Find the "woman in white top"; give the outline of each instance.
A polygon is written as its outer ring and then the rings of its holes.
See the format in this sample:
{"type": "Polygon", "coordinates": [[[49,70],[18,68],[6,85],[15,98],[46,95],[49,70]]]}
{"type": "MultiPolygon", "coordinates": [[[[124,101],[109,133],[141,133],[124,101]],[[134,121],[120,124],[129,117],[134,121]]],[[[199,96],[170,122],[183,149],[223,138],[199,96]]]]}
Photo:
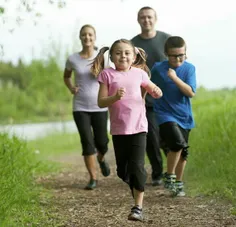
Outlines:
{"type": "Polygon", "coordinates": [[[87,24],[82,27],[80,31],[80,38],[82,46],[82,50],[69,56],[66,62],[64,73],[64,80],[65,84],[73,95],[73,117],[79,132],[82,148],[82,154],[84,157],[85,164],[90,175],[90,179],[85,189],[91,190],[97,187],[96,156],[102,173],[105,177],[110,175],[110,169],[108,163],[105,161],[104,156],[108,150],[108,141],[107,128],[108,112],[108,108],[99,108],[97,104],[97,99],[99,87],[99,84],[96,77],[90,72],[91,64],[98,53],[96,46],[95,48],[96,32],[93,26],[87,24]],[[72,82],[72,72],[74,72],[74,82],[72,82]]]}

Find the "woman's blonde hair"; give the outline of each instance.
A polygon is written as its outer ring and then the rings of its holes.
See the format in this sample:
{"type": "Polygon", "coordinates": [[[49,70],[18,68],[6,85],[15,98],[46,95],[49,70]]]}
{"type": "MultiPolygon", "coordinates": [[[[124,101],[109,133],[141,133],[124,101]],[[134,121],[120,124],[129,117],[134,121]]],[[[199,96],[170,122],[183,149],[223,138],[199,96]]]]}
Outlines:
{"type": "Polygon", "coordinates": [[[91,67],[91,73],[96,77],[98,76],[100,72],[104,69],[104,54],[108,49],[109,51],[109,55],[111,56],[115,47],[118,43],[125,43],[129,45],[133,48],[134,53],[136,54],[136,58],[135,61],[132,66],[135,67],[142,69],[148,73],[148,74],[150,78],[150,71],[146,64],[146,58],[147,56],[145,52],[142,48],[138,48],[134,46],[132,42],[126,39],[119,39],[114,42],[110,48],[109,47],[105,47],[101,48],[98,54],[94,60],[91,67]]]}

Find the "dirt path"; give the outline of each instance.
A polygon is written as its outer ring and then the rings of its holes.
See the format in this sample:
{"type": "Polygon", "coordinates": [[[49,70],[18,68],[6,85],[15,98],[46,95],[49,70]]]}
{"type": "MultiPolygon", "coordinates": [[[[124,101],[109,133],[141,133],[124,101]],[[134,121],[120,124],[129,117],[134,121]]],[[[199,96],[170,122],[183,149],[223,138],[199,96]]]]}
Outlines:
{"type": "Polygon", "coordinates": [[[39,179],[44,187],[52,192],[51,205],[55,213],[53,216],[54,220],[53,224],[47,226],[76,227],[130,227],[134,226],[167,227],[173,226],[184,227],[199,227],[203,226],[210,227],[217,226],[221,227],[228,226],[226,227],[236,226],[236,217],[230,215],[231,204],[221,203],[213,199],[184,197],[186,198],[170,198],[165,195],[163,188],[154,187],[147,184],[144,202],[144,223],[127,221],[127,216],[133,203],[127,186],[116,176],[113,152],[111,151],[108,156],[109,161],[112,168],[112,175],[104,179],[100,173],[98,188],[92,191],[87,191],[83,189],[87,182],[87,173],[81,156],[76,154],[60,157],[52,158],[56,161],[68,164],[66,170],[58,175],[39,179]],[[58,217],[58,224],[55,219],[58,217]]]}

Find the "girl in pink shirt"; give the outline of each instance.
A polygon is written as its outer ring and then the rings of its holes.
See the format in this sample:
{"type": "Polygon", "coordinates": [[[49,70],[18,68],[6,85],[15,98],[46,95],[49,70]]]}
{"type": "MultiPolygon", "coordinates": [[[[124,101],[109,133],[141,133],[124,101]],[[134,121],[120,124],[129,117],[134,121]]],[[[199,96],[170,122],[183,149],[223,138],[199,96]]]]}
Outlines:
{"type": "Polygon", "coordinates": [[[145,183],[146,179],[146,171],[144,167],[145,159],[147,125],[147,121],[145,111],[145,103],[143,97],[141,88],[143,88],[155,98],[159,98],[162,96],[162,92],[155,84],[151,82],[147,73],[142,69],[145,69],[145,57],[142,52],[135,48],[129,40],[122,39],[114,42],[110,49],[110,58],[116,68],[111,68],[103,69],[103,53],[110,48],[103,48],[94,60],[93,65],[91,69],[94,74],[98,76],[98,80],[100,84],[98,99],[98,105],[100,108],[109,107],[110,117],[111,131],[117,166],[117,174],[124,182],[128,183],[134,198],[135,205],[131,210],[131,212],[128,217],[128,220],[134,220],[143,221],[142,210],[145,183]],[[139,54],[139,61],[136,61],[136,55],[139,54]]]}

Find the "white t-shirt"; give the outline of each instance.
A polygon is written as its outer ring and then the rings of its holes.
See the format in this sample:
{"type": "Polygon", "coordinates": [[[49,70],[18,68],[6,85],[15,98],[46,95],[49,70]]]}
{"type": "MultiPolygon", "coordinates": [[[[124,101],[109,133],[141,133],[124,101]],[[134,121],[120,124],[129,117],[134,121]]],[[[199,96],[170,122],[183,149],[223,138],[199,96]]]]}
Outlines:
{"type": "Polygon", "coordinates": [[[99,108],[97,104],[98,93],[99,89],[99,84],[97,80],[91,72],[90,73],[91,64],[93,60],[99,52],[95,51],[94,51],[93,55],[91,58],[85,59],[80,56],[78,52],[73,54],[69,56],[66,62],[66,69],[74,71],[74,75],[75,83],[79,88],[79,90],[77,94],[73,96],[73,111],[97,112],[107,111],[107,108],[99,108]]]}

